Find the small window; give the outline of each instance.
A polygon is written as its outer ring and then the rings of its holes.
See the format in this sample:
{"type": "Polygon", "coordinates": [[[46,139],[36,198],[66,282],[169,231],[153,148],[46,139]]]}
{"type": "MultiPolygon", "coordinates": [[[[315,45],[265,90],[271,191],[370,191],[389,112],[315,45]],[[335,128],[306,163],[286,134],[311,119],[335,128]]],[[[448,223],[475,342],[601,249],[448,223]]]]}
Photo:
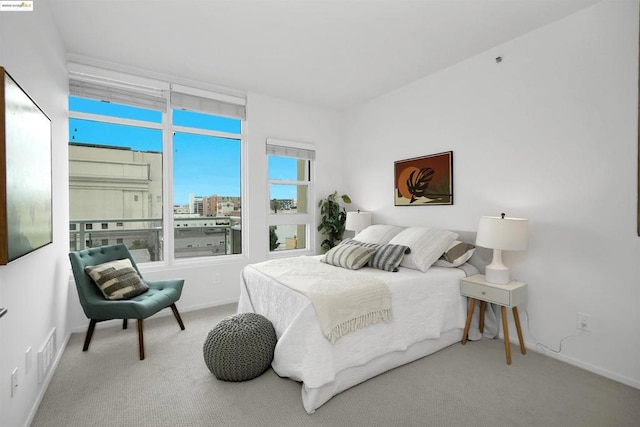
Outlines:
{"type": "Polygon", "coordinates": [[[117,238],[116,241],[116,243],[121,244],[123,243],[123,239],[121,238],[117,238]]]}
{"type": "Polygon", "coordinates": [[[101,245],[104,246],[108,245],[109,243],[108,239],[101,239],[101,245]]]}
{"type": "Polygon", "coordinates": [[[286,224],[284,225],[269,226],[269,233],[270,251],[278,251],[300,249],[306,249],[307,224],[286,224]]]}
{"type": "Polygon", "coordinates": [[[134,195],[134,200],[136,203],[139,199],[139,196],[138,195],[134,195]]]}
{"type": "Polygon", "coordinates": [[[108,223],[102,223],[101,225],[101,229],[103,229],[104,230],[109,228],[108,225],[108,223]]]}
{"type": "Polygon", "coordinates": [[[267,176],[269,187],[269,252],[302,249],[313,250],[312,232],[314,225],[312,190],[312,166],[315,156],[315,151],[306,144],[274,140],[268,140],[266,148],[267,152],[267,176]]]}
{"type": "Polygon", "coordinates": [[[77,230],[77,224],[73,223],[74,224],[70,224],[70,231],[73,231],[77,230]]]}
{"type": "Polygon", "coordinates": [[[117,222],[116,225],[118,227],[123,227],[123,222],[117,222]]]}
{"type": "Polygon", "coordinates": [[[92,230],[93,228],[93,224],[85,224],[85,230],[92,230]]]}

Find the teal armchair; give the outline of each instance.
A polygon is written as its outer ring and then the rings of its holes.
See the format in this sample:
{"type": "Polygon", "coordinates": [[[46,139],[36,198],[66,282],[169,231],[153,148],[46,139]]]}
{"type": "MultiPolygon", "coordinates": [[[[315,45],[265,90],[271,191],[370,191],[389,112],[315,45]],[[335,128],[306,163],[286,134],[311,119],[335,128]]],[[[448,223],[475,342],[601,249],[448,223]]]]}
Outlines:
{"type": "Polygon", "coordinates": [[[144,360],[143,320],[166,308],[170,307],[181,329],[186,329],[175,304],[181,296],[184,280],[180,279],[157,281],[142,280],[150,287],[147,291],[130,299],[122,300],[112,300],[106,299],[100,290],[85,271],[85,267],[98,265],[107,262],[128,258],[138,274],[142,277],[131,254],[124,244],[114,245],[97,247],[69,253],[69,256],[77,289],[80,302],[85,314],[90,321],[84,342],[83,351],[87,351],[97,322],[115,319],[123,319],[123,329],[127,328],[127,319],[137,319],[140,360],[144,360]]]}

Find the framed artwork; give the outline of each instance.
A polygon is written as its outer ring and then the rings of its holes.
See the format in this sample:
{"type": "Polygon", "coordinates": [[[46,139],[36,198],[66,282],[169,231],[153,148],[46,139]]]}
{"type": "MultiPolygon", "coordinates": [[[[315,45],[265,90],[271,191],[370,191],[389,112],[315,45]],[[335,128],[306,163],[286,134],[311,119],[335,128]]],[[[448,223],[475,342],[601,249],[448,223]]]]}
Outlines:
{"type": "Polygon", "coordinates": [[[3,67],[0,67],[0,234],[0,265],[4,265],[52,242],[52,206],[51,123],[48,117],[22,89],[3,67]]]}
{"type": "Polygon", "coordinates": [[[441,153],[394,162],[394,200],[395,206],[453,205],[453,151],[441,153]]]}

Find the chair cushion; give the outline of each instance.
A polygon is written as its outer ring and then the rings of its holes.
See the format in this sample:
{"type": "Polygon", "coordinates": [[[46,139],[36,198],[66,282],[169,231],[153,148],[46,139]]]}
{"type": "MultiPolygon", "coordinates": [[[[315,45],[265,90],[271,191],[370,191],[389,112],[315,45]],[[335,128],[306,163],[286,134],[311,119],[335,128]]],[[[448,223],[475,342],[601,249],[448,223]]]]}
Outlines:
{"type": "Polygon", "coordinates": [[[129,259],[123,259],[92,266],[86,266],[85,270],[103,294],[106,299],[113,300],[130,299],[147,291],[150,288],[142,280],[133,267],[129,259]]]}

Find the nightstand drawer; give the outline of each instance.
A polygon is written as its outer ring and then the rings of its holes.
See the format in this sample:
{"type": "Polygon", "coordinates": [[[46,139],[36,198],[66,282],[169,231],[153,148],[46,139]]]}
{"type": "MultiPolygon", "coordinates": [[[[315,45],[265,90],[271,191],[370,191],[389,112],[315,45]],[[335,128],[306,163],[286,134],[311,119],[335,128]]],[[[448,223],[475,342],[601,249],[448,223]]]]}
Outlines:
{"type": "Polygon", "coordinates": [[[461,294],[465,296],[478,299],[489,302],[495,303],[500,305],[509,306],[511,305],[510,297],[510,293],[508,289],[501,289],[494,287],[487,286],[475,283],[466,282],[465,280],[462,280],[461,285],[461,294]]]}

